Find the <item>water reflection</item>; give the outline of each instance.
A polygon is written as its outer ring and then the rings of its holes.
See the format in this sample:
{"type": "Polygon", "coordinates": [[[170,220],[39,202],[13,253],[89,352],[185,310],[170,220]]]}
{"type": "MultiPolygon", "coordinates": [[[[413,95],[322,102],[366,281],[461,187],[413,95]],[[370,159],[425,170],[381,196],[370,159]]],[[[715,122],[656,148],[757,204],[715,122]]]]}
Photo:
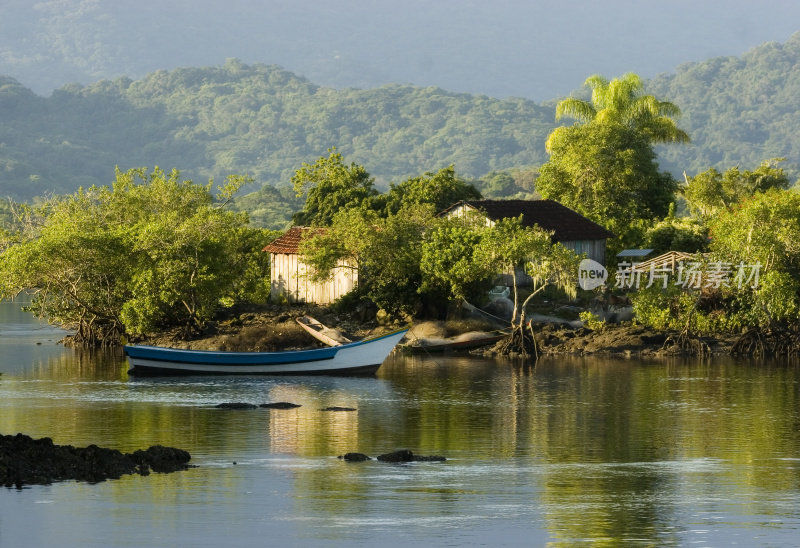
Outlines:
{"type": "Polygon", "coordinates": [[[63,355],[64,349],[58,343],[68,332],[49,325],[44,322],[36,320],[29,312],[25,312],[21,309],[30,302],[22,297],[15,301],[6,301],[0,300],[0,374],[15,374],[29,371],[32,364],[41,363],[51,357],[63,355]]]}
{"type": "MultiPolygon", "coordinates": [[[[99,444],[130,451],[157,443],[186,448],[200,468],[168,477],[126,479],[103,488],[116,520],[134,505],[170,539],[166,515],[182,520],[213,500],[214,511],[234,523],[244,518],[271,524],[290,542],[344,540],[367,546],[375,531],[390,533],[405,542],[441,540],[463,544],[498,542],[567,546],[588,542],[613,545],[680,545],[694,542],[728,544],[761,535],[765,544],[780,546],[800,524],[800,381],[797,364],[735,361],[654,361],[546,358],[535,366],[459,356],[392,356],[374,378],[210,377],[130,378],[120,352],[79,352],[56,346],[21,363],[27,341],[5,335],[0,382],[0,432],[52,437],[56,443],[99,444]],[[401,448],[449,457],[447,462],[393,466],[373,461],[359,464],[344,463],[335,457],[351,450],[374,455],[401,448]],[[282,401],[301,405],[293,409],[224,410],[214,407],[221,402],[267,403],[282,401]],[[356,408],[352,411],[322,411],[331,406],[356,408]]],[[[224,527],[215,532],[210,508],[202,529],[210,539],[225,540],[224,527]]],[[[71,487],[76,498],[93,496],[92,486],[71,487]]]]}

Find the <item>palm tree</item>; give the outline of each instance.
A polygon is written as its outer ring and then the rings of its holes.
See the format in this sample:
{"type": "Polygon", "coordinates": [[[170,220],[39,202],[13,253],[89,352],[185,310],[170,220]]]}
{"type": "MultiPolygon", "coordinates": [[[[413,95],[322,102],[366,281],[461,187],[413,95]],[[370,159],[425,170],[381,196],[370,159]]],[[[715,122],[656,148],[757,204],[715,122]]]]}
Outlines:
{"type": "MultiPolygon", "coordinates": [[[[556,109],[556,120],[566,116],[574,118],[580,122],[587,123],[594,121],[605,123],[616,123],[644,133],[651,144],[672,142],[681,143],[688,143],[690,139],[686,132],[678,128],[673,118],[680,116],[680,109],[671,102],[658,100],[652,95],[642,95],[644,87],[640,77],[633,73],[629,73],[610,81],[599,75],[594,75],[586,79],[584,85],[592,89],[591,101],[574,98],[568,98],[559,102],[556,109]]],[[[549,151],[553,136],[563,128],[558,128],[548,137],[547,148],[549,151]]]]}

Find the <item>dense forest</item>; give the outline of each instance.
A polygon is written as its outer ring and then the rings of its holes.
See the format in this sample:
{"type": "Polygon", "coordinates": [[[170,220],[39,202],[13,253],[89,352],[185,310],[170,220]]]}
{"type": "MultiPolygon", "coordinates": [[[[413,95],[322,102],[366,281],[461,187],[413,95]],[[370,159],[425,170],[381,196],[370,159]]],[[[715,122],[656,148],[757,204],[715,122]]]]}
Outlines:
{"type": "Polygon", "coordinates": [[[648,92],[667,98],[682,109],[681,126],[689,132],[693,142],[689,147],[666,147],[659,150],[662,165],[677,174],[685,170],[690,174],[702,171],[710,167],[725,168],[735,165],[750,168],[756,167],[760,161],[772,157],[783,157],[787,159],[786,169],[796,177],[800,163],[800,134],[796,131],[800,124],[800,33],[795,33],[785,44],[768,43],[752,50],[741,57],[720,57],[700,63],[689,63],[678,67],[676,73],[659,76],[648,83],[648,92]]]}
{"type": "Polygon", "coordinates": [[[158,71],[139,81],[122,78],[85,87],[66,86],[47,98],[40,98],[9,77],[0,80],[0,185],[4,193],[23,200],[47,191],[69,192],[81,185],[109,182],[116,164],[123,169],[148,165],[177,167],[194,178],[222,177],[231,173],[247,173],[259,183],[286,184],[297,166],[335,146],[350,159],[365,164],[384,186],[397,178],[454,164],[462,174],[477,177],[493,170],[540,163],[546,159],[542,142],[553,125],[553,109],[520,99],[497,100],[482,96],[449,93],[440,89],[394,85],[366,91],[325,89],[274,66],[246,65],[232,59],[221,67],[158,71]]]}
{"type": "MultiPolygon", "coordinates": [[[[0,77],[0,193],[23,201],[50,192],[64,193],[113,180],[115,165],[124,170],[144,166],[178,167],[187,178],[223,180],[230,173],[247,174],[256,182],[250,191],[266,184],[265,194],[275,199],[279,194],[292,210],[291,195],[285,191],[294,170],[333,147],[350,160],[365,166],[383,189],[407,177],[453,165],[461,177],[489,179],[504,170],[534,169],[547,160],[544,141],[553,128],[569,121],[555,122],[555,102],[543,104],[521,99],[501,99],[404,85],[390,85],[368,90],[324,88],[278,67],[228,60],[223,66],[157,71],[139,80],[124,78],[100,81],[89,86],[67,85],[46,98],[38,96],[10,76],[0,77]]],[[[679,67],[675,73],[646,82],[646,90],[674,103],[684,112],[678,123],[691,136],[691,144],[658,147],[660,165],[681,180],[683,171],[691,176],[712,167],[724,170],[735,164],[751,170],[770,157],[786,157],[785,168],[794,181],[800,161],[800,139],[794,129],[800,125],[800,32],[784,44],[767,43],[739,58],[718,58],[679,67]]]]}

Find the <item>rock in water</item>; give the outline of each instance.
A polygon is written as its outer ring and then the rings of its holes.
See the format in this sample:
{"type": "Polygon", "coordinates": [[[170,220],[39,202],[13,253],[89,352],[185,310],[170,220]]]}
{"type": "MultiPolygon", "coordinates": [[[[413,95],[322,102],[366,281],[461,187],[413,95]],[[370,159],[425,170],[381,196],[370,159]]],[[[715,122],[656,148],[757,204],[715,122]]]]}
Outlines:
{"type": "Polygon", "coordinates": [[[385,462],[410,462],[414,460],[414,454],[409,450],[399,450],[393,452],[380,455],[376,458],[380,461],[385,462]]]}
{"type": "Polygon", "coordinates": [[[166,473],[186,469],[187,464],[191,457],[187,451],[180,449],[156,445],[144,450],[138,450],[129,456],[142,467],[146,466],[158,473],[166,473]]]}
{"type": "Polygon", "coordinates": [[[337,457],[349,462],[359,462],[368,461],[372,459],[363,453],[349,452],[342,456],[337,457]]]}
{"type": "Polygon", "coordinates": [[[262,408],[277,409],[290,409],[299,407],[302,405],[288,402],[275,402],[271,403],[265,403],[258,405],[262,408]]]}
{"type": "Polygon", "coordinates": [[[414,461],[421,462],[442,462],[446,461],[446,457],[437,455],[426,456],[414,455],[414,461]]]}
{"type": "Polygon", "coordinates": [[[377,460],[384,462],[442,462],[446,460],[445,457],[436,455],[432,456],[427,456],[415,455],[409,450],[400,450],[378,456],[377,460]]]}
{"type": "Polygon", "coordinates": [[[333,406],[321,409],[321,411],[335,411],[333,412],[342,411],[357,411],[357,409],[355,408],[344,407],[334,406],[333,406]]]}
{"type": "Polygon", "coordinates": [[[152,470],[158,472],[169,472],[186,469],[191,458],[189,453],[179,449],[157,446],[130,454],[125,454],[117,450],[104,448],[93,445],[83,448],[55,445],[50,438],[33,439],[23,434],[0,436],[0,485],[19,488],[28,484],[49,484],[55,481],[76,480],[94,483],[110,479],[117,479],[123,475],[137,473],[145,476],[152,470]]]}
{"type": "Polygon", "coordinates": [[[230,403],[221,403],[215,406],[216,408],[227,409],[255,409],[258,407],[254,404],[239,402],[232,402],[230,403]]]}

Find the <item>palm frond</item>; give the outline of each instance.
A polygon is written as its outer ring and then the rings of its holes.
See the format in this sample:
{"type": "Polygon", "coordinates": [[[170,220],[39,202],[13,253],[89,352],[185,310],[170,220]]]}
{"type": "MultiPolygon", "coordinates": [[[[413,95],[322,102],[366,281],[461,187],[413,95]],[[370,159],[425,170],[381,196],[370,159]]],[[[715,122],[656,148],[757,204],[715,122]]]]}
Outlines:
{"type": "Polygon", "coordinates": [[[690,142],[690,137],[685,131],[677,127],[673,119],[664,116],[652,117],[641,129],[648,135],[652,143],[677,143],[684,144],[690,142]]]}
{"type": "Polygon", "coordinates": [[[575,98],[568,98],[559,102],[556,108],[556,121],[565,116],[570,117],[582,122],[587,122],[591,120],[595,117],[596,113],[594,106],[587,101],[575,98]]]}
{"type": "Polygon", "coordinates": [[[609,82],[606,78],[598,74],[596,74],[587,78],[584,83],[584,86],[588,87],[593,90],[598,88],[607,87],[609,82]]]}
{"type": "MultiPolygon", "coordinates": [[[[678,128],[673,118],[680,116],[681,112],[676,105],[668,101],[660,101],[653,96],[643,94],[644,86],[641,78],[636,73],[626,73],[622,77],[609,80],[598,74],[590,76],[583,84],[592,90],[591,102],[575,98],[568,98],[558,103],[556,110],[556,120],[568,115],[581,123],[595,121],[607,123],[620,123],[629,127],[646,133],[653,143],[666,143],[670,142],[683,143],[689,142],[689,137],[686,132],[678,128]]],[[[546,145],[549,153],[553,140],[552,133],[546,145]]]]}

